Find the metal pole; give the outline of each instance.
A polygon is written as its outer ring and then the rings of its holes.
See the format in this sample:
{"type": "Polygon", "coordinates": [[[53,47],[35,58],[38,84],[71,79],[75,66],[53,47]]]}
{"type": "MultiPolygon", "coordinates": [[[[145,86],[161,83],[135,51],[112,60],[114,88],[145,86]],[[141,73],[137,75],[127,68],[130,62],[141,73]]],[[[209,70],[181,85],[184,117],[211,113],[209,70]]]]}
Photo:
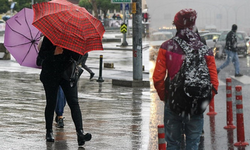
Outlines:
{"type": "Polygon", "coordinates": [[[103,78],[102,77],[102,65],[103,59],[103,55],[100,55],[100,59],[99,72],[99,77],[97,81],[98,82],[104,82],[103,78]]]}
{"type": "MultiPolygon", "coordinates": [[[[123,23],[127,24],[126,21],[125,7],[125,3],[122,3],[123,9],[123,23]]],[[[126,33],[123,33],[123,41],[122,46],[128,46],[128,44],[126,40],[126,33]]]]}
{"type": "Polygon", "coordinates": [[[142,80],[142,15],[141,0],[132,0],[134,6],[136,3],[136,11],[134,15],[133,13],[133,80],[142,80]]]}

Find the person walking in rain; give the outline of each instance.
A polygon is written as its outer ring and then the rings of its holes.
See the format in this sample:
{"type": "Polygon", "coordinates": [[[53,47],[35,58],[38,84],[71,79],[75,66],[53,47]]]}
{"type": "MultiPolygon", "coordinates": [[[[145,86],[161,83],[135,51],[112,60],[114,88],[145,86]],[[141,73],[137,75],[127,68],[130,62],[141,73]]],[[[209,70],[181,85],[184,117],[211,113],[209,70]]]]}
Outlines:
{"type": "Polygon", "coordinates": [[[81,63],[82,62],[81,64],[83,68],[89,72],[90,76],[90,80],[94,77],[95,73],[93,73],[93,71],[85,64],[87,60],[88,56],[88,53],[87,53],[83,55],[81,59],[82,59],[81,63]]]}
{"type": "Polygon", "coordinates": [[[76,128],[77,139],[79,147],[83,146],[85,143],[85,141],[90,141],[93,136],[89,133],[84,134],[83,127],[81,111],[78,100],[78,90],[76,85],[72,87],[70,82],[62,77],[63,73],[71,58],[75,60],[79,60],[80,55],[72,51],[62,48],[56,47],[45,35],[37,58],[37,65],[42,67],[40,75],[40,79],[43,84],[45,92],[46,98],[45,116],[46,128],[46,142],[54,142],[53,132],[53,128],[52,128],[54,113],[57,101],[57,94],[60,85],[65,95],[66,99],[71,111],[71,115],[76,128]]]}
{"type": "MultiPolygon", "coordinates": [[[[65,104],[66,106],[66,100],[65,96],[61,87],[59,86],[57,97],[57,102],[55,110],[56,115],[55,120],[55,122],[58,124],[56,125],[58,128],[62,128],[64,127],[64,123],[63,119],[64,119],[63,115],[65,104]]],[[[41,37],[37,47],[40,52],[40,50],[43,40],[44,36],[45,35],[41,34],[41,37]]]]}
{"type": "Polygon", "coordinates": [[[233,23],[231,31],[227,34],[226,38],[226,42],[225,49],[227,56],[226,60],[221,66],[217,68],[217,73],[218,73],[224,68],[229,65],[230,62],[233,62],[235,70],[235,77],[239,77],[243,76],[240,72],[240,67],[239,60],[237,52],[237,37],[236,33],[237,29],[237,25],[233,23]]]}
{"type": "MultiPolygon", "coordinates": [[[[166,72],[169,78],[173,79],[177,72],[178,72],[182,65],[185,54],[183,50],[180,46],[174,39],[170,39],[162,44],[159,50],[153,75],[154,86],[160,98],[165,104],[164,111],[164,119],[165,135],[165,139],[167,143],[167,150],[179,150],[181,146],[182,137],[183,129],[184,127],[184,133],[186,136],[186,150],[198,150],[198,146],[200,141],[200,137],[202,133],[203,125],[204,121],[203,118],[203,114],[194,114],[190,116],[190,114],[179,115],[179,114],[170,109],[170,103],[167,98],[167,89],[165,85],[166,72]]],[[[174,25],[176,26],[177,32],[175,36],[185,41],[190,47],[198,49],[204,45],[201,41],[199,34],[195,33],[196,31],[194,30],[197,14],[195,10],[191,9],[183,9],[176,14],[174,18],[174,25]]],[[[215,60],[211,48],[205,56],[210,76],[210,80],[213,86],[217,90],[218,88],[218,80],[217,76],[215,60]]],[[[213,90],[213,96],[217,93],[213,90]]]]}

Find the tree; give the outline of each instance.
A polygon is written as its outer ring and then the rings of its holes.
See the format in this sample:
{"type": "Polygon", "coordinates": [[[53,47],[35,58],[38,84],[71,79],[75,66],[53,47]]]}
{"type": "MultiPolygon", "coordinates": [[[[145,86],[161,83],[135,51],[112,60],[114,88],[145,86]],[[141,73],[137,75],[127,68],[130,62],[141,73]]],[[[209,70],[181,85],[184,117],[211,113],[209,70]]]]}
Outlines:
{"type": "Polygon", "coordinates": [[[0,8],[0,14],[2,13],[6,13],[9,9],[10,11],[10,3],[6,0],[0,0],[0,5],[1,3],[0,8]]]}
{"type": "Polygon", "coordinates": [[[80,0],[79,2],[79,6],[83,7],[89,11],[91,13],[92,10],[94,10],[94,15],[98,20],[98,13],[97,9],[96,0],[80,0]]]}
{"type": "MultiPolygon", "coordinates": [[[[16,2],[17,2],[14,8],[14,10],[18,12],[19,11],[23,9],[24,8],[31,8],[32,6],[31,2],[33,1],[31,0],[12,0],[16,2]]],[[[45,2],[48,0],[34,0],[34,3],[45,2]]]]}
{"type": "Polygon", "coordinates": [[[107,13],[109,9],[114,9],[119,10],[120,8],[120,4],[114,4],[110,2],[112,1],[108,0],[96,0],[98,1],[98,5],[100,9],[101,9],[104,14],[104,18],[107,18],[107,13]]]}
{"type": "Polygon", "coordinates": [[[79,2],[79,6],[83,7],[89,11],[90,13],[92,10],[92,5],[90,1],[88,0],[80,0],[79,2]]]}
{"type": "Polygon", "coordinates": [[[118,9],[116,10],[120,9],[120,5],[119,4],[115,4],[111,3],[111,0],[80,0],[79,5],[79,6],[84,7],[88,10],[94,10],[95,16],[96,17],[98,18],[97,7],[100,11],[101,9],[104,15],[104,18],[107,18],[107,13],[109,9],[118,9]],[[95,9],[96,7],[96,11],[95,9]]]}

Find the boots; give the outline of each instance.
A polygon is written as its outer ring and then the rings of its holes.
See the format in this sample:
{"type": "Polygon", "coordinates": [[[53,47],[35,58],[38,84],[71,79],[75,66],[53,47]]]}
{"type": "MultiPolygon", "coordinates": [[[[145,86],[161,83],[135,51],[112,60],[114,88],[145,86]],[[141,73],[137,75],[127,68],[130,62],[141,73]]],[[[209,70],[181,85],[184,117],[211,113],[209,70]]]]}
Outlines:
{"type": "Polygon", "coordinates": [[[47,129],[46,134],[46,141],[49,142],[54,142],[53,132],[52,129],[47,129]]]}
{"type": "Polygon", "coordinates": [[[77,136],[78,146],[81,147],[85,144],[85,141],[90,141],[92,137],[93,136],[89,133],[84,134],[83,131],[84,130],[79,130],[81,131],[77,131],[77,136]]]}

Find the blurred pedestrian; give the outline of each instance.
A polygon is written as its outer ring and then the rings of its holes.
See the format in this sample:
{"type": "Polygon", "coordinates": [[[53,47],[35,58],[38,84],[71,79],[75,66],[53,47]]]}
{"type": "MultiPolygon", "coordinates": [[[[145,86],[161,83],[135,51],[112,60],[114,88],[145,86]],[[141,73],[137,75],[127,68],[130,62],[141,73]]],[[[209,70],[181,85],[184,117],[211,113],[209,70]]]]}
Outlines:
{"type": "Polygon", "coordinates": [[[56,47],[45,35],[38,55],[37,61],[37,65],[42,67],[40,75],[40,79],[43,84],[45,92],[46,98],[45,116],[46,126],[46,142],[54,142],[53,132],[53,128],[52,128],[54,113],[57,101],[57,94],[60,85],[65,95],[66,99],[71,111],[71,115],[76,129],[78,145],[81,147],[85,144],[85,141],[91,140],[91,133],[84,134],[83,128],[82,117],[80,108],[78,100],[78,92],[77,85],[71,87],[71,82],[63,78],[62,76],[72,57],[75,60],[79,60],[80,55],[72,51],[62,48],[56,47]]]}
{"type": "Polygon", "coordinates": [[[235,72],[235,77],[239,77],[243,76],[240,72],[240,67],[239,60],[237,52],[237,37],[236,33],[237,29],[237,25],[233,23],[231,31],[227,34],[226,38],[225,51],[227,55],[226,61],[219,67],[217,69],[217,73],[218,73],[224,68],[229,65],[230,61],[231,62],[234,64],[235,72]]]}
{"type": "Polygon", "coordinates": [[[59,87],[57,97],[57,102],[55,110],[56,115],[55,120],[57,124],[56,126],[59,128],[64,128],[64,120],[63,122],[64,118],[63,116],[64,110],[64,108],[66,104],[66,99],[62,89],[60,85],[59,87]]]}
{"type": "Polygon", "coordinates": [[[118,18],[116,16],[116,14],[113,14],[112,18],[114,19],[118,18]]]}
{"type": "MultiPolygon", "coordinates": [[[[203,114],[187,114],[181,115],[173,111],[170,107],[170,101],[167,96],[168,90],[165,86],[166,80],[166,73],[169,80],[173,79],[182,66],[183,61],[186,56],[185,53],[181,47],[174,39],[170,39],[162,44],[159,50],[153,75],[153,80],[155,88],[160,98],[160,100],[164,101],[165,106],[164,111],[164,119],[165,135],[165,139],[167,143],[167,150],[179,150],[181,146],[182,136],[180,135],[184,132],[186,136],[186,150],[198,150],[198,146],[200,141],[200,137],[202,133],[203,125],[204,121],[203,118],[203,114]]],[[[205,45],[201,41],[199,34],[195,33],[194,27],[197,14],[195,10],[191,9],[183,9],[176,14],[174,18],[174,25],[176,26],[177,32],[175,36],[184,41],[193,49],[199,49],[205,45]]],[[[218,82],[215,61],[213,54],[211,49],[206,53],[205,58],[211,79],[210,80],[216,91],[218,87],[218,82]]],[[[213,96],[217,93],[213,90],[213,96]]]]}
{"type": "Polygon", "coordinates": [[[117,14],[116,17],[117,20],[121,20],[122,19],[120,14],[117,14]]]}
{"type": "Polygon", "coordinates": [[[93,73],[93,72],[86,64],[87,59],[88,57],[88,53],[84,54],[82,57],[82,62],[81,60],[82,63],[81,64],[84,69],[89,72],[90,76],[90,80],[94,77],[95,73],[93,73]]]}

